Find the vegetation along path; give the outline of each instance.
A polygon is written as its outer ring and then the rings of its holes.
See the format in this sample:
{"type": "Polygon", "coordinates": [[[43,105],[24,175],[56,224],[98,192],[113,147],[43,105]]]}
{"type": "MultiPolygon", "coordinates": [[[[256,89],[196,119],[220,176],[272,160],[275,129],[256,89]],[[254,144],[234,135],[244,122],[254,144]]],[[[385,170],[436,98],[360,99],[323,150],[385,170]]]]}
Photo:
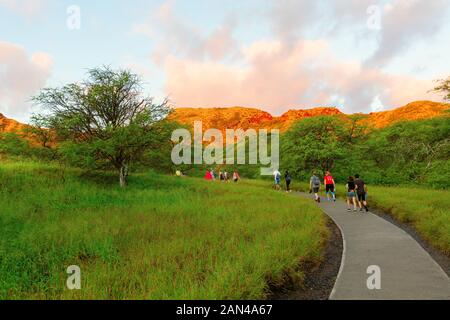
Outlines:
{"type": "Polygon", "coordinates": [[[343,257],[340,270],[330,299],[337,300],[360,299],[366,300],[379,299],[395,300],[400,299],[450,299],[450,280],[446,274],[424,249],[407,233],[389,222],[371,213],[348,212],[345,204],[341,201],[334,203],[324,201],[319,205],[327,215],[332,218],[341,230],[344,243],[343,257]]]}

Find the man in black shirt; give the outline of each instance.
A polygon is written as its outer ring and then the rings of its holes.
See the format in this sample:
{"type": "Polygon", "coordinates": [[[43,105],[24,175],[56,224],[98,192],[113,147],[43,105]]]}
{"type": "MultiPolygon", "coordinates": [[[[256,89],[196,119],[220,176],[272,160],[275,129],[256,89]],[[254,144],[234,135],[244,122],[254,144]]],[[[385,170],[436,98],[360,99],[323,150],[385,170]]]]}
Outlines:
{"type": "Polygon", "coordinates": [[[367,213],[369,210],[367,206],[367,188],[364,182],[360,177],[359,175],[355,175],[355,182],[358,200],[359,203],[360,211],[363,211],[363,206],[367,213]]]}

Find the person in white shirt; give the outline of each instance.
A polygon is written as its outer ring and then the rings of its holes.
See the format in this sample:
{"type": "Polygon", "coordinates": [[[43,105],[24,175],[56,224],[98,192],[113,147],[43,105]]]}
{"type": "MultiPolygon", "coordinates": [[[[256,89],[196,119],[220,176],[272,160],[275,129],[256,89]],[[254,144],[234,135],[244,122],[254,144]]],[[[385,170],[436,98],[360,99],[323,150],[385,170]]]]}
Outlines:
{"type": "Polygon", "coordinates": [[[275,189],[277,190],[281,190],[281,185],[280,187],[281,181],[281,174],[278,169],[274,171],[273,176],[274,174],[275,184],[275,189]]]}

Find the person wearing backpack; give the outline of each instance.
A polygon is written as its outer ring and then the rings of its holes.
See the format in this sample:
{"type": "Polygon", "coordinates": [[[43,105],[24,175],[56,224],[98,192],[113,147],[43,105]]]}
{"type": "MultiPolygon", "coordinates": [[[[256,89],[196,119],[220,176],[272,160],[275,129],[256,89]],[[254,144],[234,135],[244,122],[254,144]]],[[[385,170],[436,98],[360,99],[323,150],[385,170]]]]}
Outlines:
{"type": "Polygon", "coordinates": [[[317,175],[315,174],[317,173],[313,173],[313,175],[310,180],[310,193],[314,193],[316,202],[320,203],[321,201],[319,194],[320,189],[321,185],[321,181],[317,175]]]}
{"type": "Polygon", "coordinates": [[[357,197],[361,213],[363,210],[363,206],[365,210],[368,213],[369,211],[367,204],[367,187],[363,180],[361,180],[359,174],[355,175],[355,181],[357,197]]]}

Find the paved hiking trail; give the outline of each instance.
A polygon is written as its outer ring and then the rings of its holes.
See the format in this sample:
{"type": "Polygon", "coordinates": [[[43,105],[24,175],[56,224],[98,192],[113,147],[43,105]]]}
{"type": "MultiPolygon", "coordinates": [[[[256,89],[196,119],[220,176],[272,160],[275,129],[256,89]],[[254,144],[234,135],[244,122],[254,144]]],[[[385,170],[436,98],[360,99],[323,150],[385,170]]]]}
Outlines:
{"type": "MultiPolygon", "coordinates": [[[[322,198],[322,203],[318,205],[325,213],[333,219],[340,229],[343,237],[344,245],[343,257],[340,270],[330,300],[371,300],[378,299],[395,300],[438,299],[450,300],[450,279],[442,269],[432,258],[411,236],[401,229],[378,216],[370,213],[354,212],[347,212],[346,204],[342,201],[330,202],[322,198]],[[379,266],[381,273],[381,290],[369,290],[367,282],[373,273],[367,274],[369,266],[379,266]]],[[[304,193],[303,196],[311,197],[304,193]]]]}

